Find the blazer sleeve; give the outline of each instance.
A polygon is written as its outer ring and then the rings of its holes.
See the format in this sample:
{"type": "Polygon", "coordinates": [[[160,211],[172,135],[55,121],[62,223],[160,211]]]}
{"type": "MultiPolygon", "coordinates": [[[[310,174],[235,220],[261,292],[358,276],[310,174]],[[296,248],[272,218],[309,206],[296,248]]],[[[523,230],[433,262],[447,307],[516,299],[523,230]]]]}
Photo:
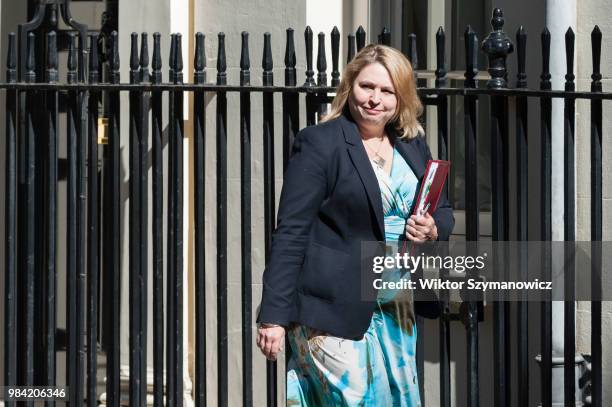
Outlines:
{"type": "Polygon", "coordinates": [[[327,180],[325,158],[325,150],[317,141],[318,131],[308,128],[298,133],[293,145],[292,154],[285,172],[279,205],[277,227],[272,236],[272,245],[269,260],[263,274],[263,287],[262,298],[257,322],[277,324],[287,326],[291,320],[291,315],[295,299],[298,276],[302,266],[312,224],[326,195],[327,187],[327,180]]]}
{"type": "MultiPolygon", "coordinates": [[[[438,231],[438,241],[448,241],[454,227],[455,221],[452,208],[445,195],[443,194],[440,198],[437,208],[433,215],[434,220],[438,231]]],[[[420,137],[421,150],[425,157],[426,157],[425,162],[432,159],[432,154],[423,136],[420,137]]]]}

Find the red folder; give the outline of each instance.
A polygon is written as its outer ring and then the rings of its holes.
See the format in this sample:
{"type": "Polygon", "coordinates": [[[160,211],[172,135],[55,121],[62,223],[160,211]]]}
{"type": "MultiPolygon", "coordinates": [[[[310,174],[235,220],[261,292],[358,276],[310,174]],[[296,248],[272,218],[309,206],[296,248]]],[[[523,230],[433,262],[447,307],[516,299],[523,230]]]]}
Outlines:
{"type": "Polygon", "coordinates": [[[426,169],[420,189],[414,206],[413,213],[418,216],[423,215],[427,212],[431,215],[435,212],[443,190],[444,184],[450,168],[450,161],[438,160],[429,160],[426,169]]]}
{"type": "MultiPolygon", "coordinates": [[[[427,212],[432,216],[437,208],[450,167],[450,161],[440,160],[429,160],[427,164],[426,170],[423,176],[423,180],[413,208],[413,215],[422,216],[427,212]]],[[[402,256],[406,251],[406,247],[409,241],[405,239],[399,252],[402,256]]],[[[413,245],[411,244],[409,255],[412,256],[413,252],[413,245]]]]}

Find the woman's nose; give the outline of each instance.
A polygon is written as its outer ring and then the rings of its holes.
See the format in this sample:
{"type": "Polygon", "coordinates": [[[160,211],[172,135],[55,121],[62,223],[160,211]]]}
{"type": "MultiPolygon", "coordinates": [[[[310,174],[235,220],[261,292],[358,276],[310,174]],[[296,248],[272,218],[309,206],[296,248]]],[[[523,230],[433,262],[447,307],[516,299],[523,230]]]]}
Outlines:
{"type": "Polygon", "coordinates": [[[379,89],[374,89],[374,90],[371,95],[370,100],[371,102],[375,104],[379,104],[380,102],[380,98],[381,94],[379,89]]]}

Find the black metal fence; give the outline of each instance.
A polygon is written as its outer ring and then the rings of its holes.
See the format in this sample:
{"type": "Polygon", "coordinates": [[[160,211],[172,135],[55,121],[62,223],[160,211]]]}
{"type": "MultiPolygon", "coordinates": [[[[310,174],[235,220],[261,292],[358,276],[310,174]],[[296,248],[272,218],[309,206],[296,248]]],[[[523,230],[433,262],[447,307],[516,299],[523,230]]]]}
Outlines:
{"type": "MultiPolygon", "coordinates": [[[[132,33],[129,83],[121,83],[117,32],[110,37],[108,61],[100,62],[97,35],[90,35],[86,52],[86,28],[80,27],[79,37],[71,36],[66,83],[59,80],[55,32],[36,37],[32,32],[40,22],[21,27],[19,39],[10,34],[7,65],[7,82],[0,85],[6,95],[5,222],[4,299],[5,313],[5,385],[55,385],[60,337],[56,334],[57,300],[58,246],[67,245],[67,376],[71,405],[98,404],[96,354],[99,342],[106,355],[106,390],[108,406],[120,405],[120,283],[122,273],[129,273],[129,405],[145,405],[147,390],[146,347],[154,348],[154,405],[183,405],[183,272],[187,259],[183,258],[184,181],[182,140],[185,135],[183,93],[193,92],[193,128],[195,264],[195,316],[196,335],[194,400],[197,406],[206,406],[206,327],[205,274],[217,272],[218,406],[228,405],[228,218],[228,214],[227,160],[239,160],[241,177],[242,405],[253,406],[252,329],[251,135],[251,103],[254,97],[262,99],[265,227],[265,253],[268,258],[275,220],[274,143],[282,143],[284,164],[300,125],[300,94],[306,94],[306,125],[312,125],[325,110],[339,82],[340,34],[336,28],[331,34],[332,64],[331,87],[326,78],[325,33],[318,34],[317,77],[313,69],[313,34],[309,27],[305,32],[307,70],[305,83],[298,86],[293,29],[287,29],[284,85],[274,85],[270,34],[264,34],[262,86],[250,86],[249,35],[243,31],[239,85],[227,84],[225,36],[219,33],[216,83],[207,82],[203,34],[195,35],[194,84],[183,83],[182,35],[172,35],[167,82],[163,82],[160,34],[153,34],[152,70],[149,69],[148,34],[137,35],[132,33]],[[216,95],[216,254],[204,240],[205,95],[216,95]],[[58,219],[58,102],[66,103],[68,159],[67,219],[58,219]],[[120,237],[125,214],[121,211],[120,166],[120,137],[129,137],[129,268],[122,267],[120,237]],[[240,119],[240,135],[227,133],[227,93],[239,92],[240,110],[229,115],[240,119]],[[274,137],[274,93],[282,94],[282,140],[274,137]],[[129,134],[120,134],[121,92],[129,92],[129,134]],[[107,144],[98,144],[99,107],[108,121],[107,144]],[[234,135],[240,139],[240,157],[228,157],[227,140],[234,135]],[[152,339],[147,338],[148,295],[152,295],[152,339]],[[67,223],[66,241],[56,240],[59,221],[67,223]],[[162,141],[164,108],[169,118],[167,145],[162,141]],[[216,256],[217,270],[205,269],[205,256],[216,256]],[[152,191],[147,190],[149,171],[146,157],[150,149],[152,191]],[[165,172],[161,155],[167,148],[168,166],[165,172]],[[101,170],[97,167],[99,148],[104,158],[101,170]],[[101,71],[108,70],[107,81],[101,81],[101,71]],[[149,278],[153,280],[151,294],[147,290],[149,278]],[[164,215],[167,220],[167,233],[164,237],[164,215]],[[152,214],[147,210],[151,196],[152,214]]],[[[443,29],[436,32],[437,62],[434,88],[418,88],[424,103],[437,109],[438,158],[448,159],[450,98],[463,99],[465,154],[465,239],[480,239],[478,192],[478,138],[490,137],[493,240],[527,240],[528,228],[538,228],[540,240],[551,240],[551,106],[553,97],[564,100],[565,240],[575,240],[574,144],[576,99],[589,99],[591,107],[591,240],[602,240],[602,101],[612,98],[612,93],[602,92],[600,67],[601,33],[596,26],[592,33],[593,69],[591,92],[574,91],[574,34],[570,27],[566,35],[567,67],[565,91],[551,90],[549,63],[551,36],[545,28],[541,36],[542,61],[528,61],[542,66],[540,90],[526,89],[526,32],[521,28],[516,35],[518,72],[512,89],[505,63],[514,46],[503,30],[502,11],[494,10],[493,30],[481,44],[489,59],[489,81],[481,88],[477,79],[478,34],[466,28],[466,68],[463,88],[447,87],[443,29]],[[477,104],[481,99],[490,99],[490,132],[478,135],[477,104]],[[528,98],[539,100],[540,134],[528,134],[528,98]],[[541,177],[541,200],[527,200],[528,177],[541,177]],[[542,155],[536,172],[527,163],[527,151],[537,144],[542,155]],[[539,214],[540,224],[528,224],[528,214],[539,214]],[[509,213],[515,213],[516,228],[511,231],[509,213]],[[509,122],[515,121],[516,134],[510,135],[509,122]],[[509,114],[509,103],[514,106],[515,118],[509,114]]],[[[467,337],[467,365],[458,368],[467,372],[467,405],[529,405],[530,377],[539,375],[542,406],[552,405],[552,354],[551,303],[516,303],[517,348],[510,342],[510,303],[493,303],[493,354],[483,356],[493,359],[494,400],[482,400],[479,382],[479,323],[484,317],[482,303],[465,303],[458,314],[452,313],[444,296],[439,321],[440,405],[451,406],[450,330],[454,320],[463,323],[467,337]],[[541,337],[541,370],[535,373],[528,368],[533,353],[527,339],[535,334],[541,337]],[[528,321],[540,310],[541,332],[528,332],[528,321]],[[511,386],[512,375],[519,379],[511,386]]],[[[601,302],[592,302],[590,401],[593,406],[602,406],[602,355],[601,302]]],[[[565,302],[565,405],[574,405],[575,301],[565,302]]],[[[267,405],[277,405],[277,363],[267,362],[267,405]]],[[[366,44],[366,33],[362,28],[348,38],[348,61],[366,44]]],[[[418,367],[422,395],[428,400],[423,384],[423,329],[419,329],[418,367]]],[[[389,44],[390,35],[384,30],[378,41],[389,44]]],[[[411,55],[417,52],[413,35],[411,55]]],[[[573,274],[565,286],[571,291],[573,274]]]]}

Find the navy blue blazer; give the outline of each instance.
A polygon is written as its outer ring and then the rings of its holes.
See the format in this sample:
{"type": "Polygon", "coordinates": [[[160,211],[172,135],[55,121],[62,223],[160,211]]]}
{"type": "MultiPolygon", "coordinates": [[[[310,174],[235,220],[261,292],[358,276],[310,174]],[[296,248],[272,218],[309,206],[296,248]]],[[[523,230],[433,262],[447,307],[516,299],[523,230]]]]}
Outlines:
{"type": "MultiPolygon", "coordinates": [[[[270,258],[263,275],[263,293],[257,322],[272,323],[287,326],[294,322],[327,332],[334,336],[349,338],[361,338],[369,326],[375,303],[361,300],[360,253],[362,241],[385,241],[381,194],[377,179],[360,137],[356,123],[348,116],[342,116],[334,120],[303,129],[296,137],[291,158],[286,169],[279,205],[277,227],[273,234],[270,258]]],[[[391,131],[390,136],[398,151],[421,181],[431,154],[423,136],[404,141],[391,131]]],[[[441,198],[434,216],[440,240],[448,240],[454,225],[452,210],[446,198],[441,198]]]]}

